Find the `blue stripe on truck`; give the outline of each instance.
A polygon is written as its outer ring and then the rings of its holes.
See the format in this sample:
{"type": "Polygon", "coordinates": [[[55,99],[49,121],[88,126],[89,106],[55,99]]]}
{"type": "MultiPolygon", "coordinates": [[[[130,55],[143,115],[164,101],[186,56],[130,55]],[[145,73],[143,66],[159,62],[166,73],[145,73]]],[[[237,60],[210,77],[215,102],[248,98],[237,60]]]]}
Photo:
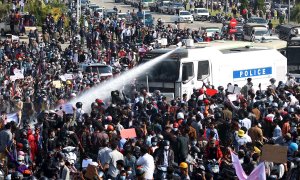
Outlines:
{"type": "Polygon", "coordinates": [[[271,75],[272,73],[272,67],[264,67],[260,68],[252,69],[239,70],[233,71],[233,77],[234,79],[239,78],[245,78],[258,76],[271,75]]]}

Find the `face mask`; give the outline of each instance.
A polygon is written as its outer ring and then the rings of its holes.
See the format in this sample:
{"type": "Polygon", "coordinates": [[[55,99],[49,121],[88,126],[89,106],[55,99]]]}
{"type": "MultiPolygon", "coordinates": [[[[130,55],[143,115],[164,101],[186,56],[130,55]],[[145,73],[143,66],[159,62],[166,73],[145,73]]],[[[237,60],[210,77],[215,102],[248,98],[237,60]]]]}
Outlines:
{"type": "Polygon", "coordinates": [[[195,146],[197,143],[197,141],[192,141],[192,145],[195,146]]]}
{"type": "Polygon", "coordinates": [[[60,166],[64,166],[65,164],[65,162],[60,162],[59,164],[60,166]]]}
{"type": "Polygon", "coordinates": [[[178,131],[178,128],[173,128],[174,131],[178,131]]]}
{"type": "Polygon", "coordinates": [[[157,142],[153,142],[152,145],[152,146],[156,146],[157,144],[157,142]]]}
{"type": "Polygon", "coordinates": [[[126,176],[120,176],[120,178],[121,180],[125,180],[126,178],[126,176]]]}
{"type": "Polygon", "coordinates": [[[127,171],[127,174],[130,175],[132,174],[132,171],[127,171]]]}
{"type": "Polygon", "coordinates": [[[164,146],[164,149],[167,150],[169,149],[169,146],[164,146]]]}

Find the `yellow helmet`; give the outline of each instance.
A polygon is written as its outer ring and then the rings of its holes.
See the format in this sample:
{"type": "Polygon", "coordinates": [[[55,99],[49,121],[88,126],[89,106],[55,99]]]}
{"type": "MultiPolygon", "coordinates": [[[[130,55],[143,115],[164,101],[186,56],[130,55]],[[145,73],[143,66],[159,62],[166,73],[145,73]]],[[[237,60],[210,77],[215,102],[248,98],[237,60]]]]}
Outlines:
{"type": "Polygon", "coordinates": [[[179,166],[180,168],[187,169],[188,168],[188,164],[185,162],[181,162],[179,166]]]}
{"type": "Polygon", "coordinates": [[[73,83],[69,80],[67,80],[66,83],[67,85],[71,85],[73,83]]]}

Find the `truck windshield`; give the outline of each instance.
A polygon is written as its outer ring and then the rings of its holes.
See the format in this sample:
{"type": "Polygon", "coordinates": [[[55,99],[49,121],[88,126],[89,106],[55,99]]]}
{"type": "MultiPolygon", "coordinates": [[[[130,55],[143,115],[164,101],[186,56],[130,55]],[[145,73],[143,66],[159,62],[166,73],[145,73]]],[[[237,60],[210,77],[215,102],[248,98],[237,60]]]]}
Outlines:
{"type": "Polygon", "coordinates": [[[266,30],[256,30],[254,34],[254,35],[259,36],[267,35],[268,33],[268,31],[266,30]]]}
{"type": "Polygon", "coordinates": [[[208,13],[208,10],[204,9],[198,9],[198,13],[208,13]]]}
{"type": "Polygon", "coordinates": [[[112,73],[112,68],[109,66],[89,66],[86,68],[86,72],[101,73],[99,74],[104,73],[112,73]]]}
{"type": "Polygon", "coordinates": [[[184,11],[179,13],[181,14],[179,15],[191,15],[190,12],[184,11]]]}
{"type": "Polygon", "coordinates": [[[164,60],[155,65],[149,69],[147,71],[145,74],[148,74],[148,78],[149,82],[175,82],[178,80],[179,76],[179,61],[178,61],[174,59],[164,59],[164,60]]]}

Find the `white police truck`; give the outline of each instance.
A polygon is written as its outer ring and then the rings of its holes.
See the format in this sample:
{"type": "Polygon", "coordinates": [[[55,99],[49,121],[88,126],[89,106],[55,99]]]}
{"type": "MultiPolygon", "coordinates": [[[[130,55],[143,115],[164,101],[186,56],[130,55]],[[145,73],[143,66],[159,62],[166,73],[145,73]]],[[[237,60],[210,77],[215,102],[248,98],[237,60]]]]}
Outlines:
{"type": "MultiPolygon", "coordinates": [[[[151,68],[140,77],[137,80],[137,89],[146,88],[151,92],[158,90],[170,97],[182,97],[183,94],[192,95],[194,87],[196,89],[203,87],[203,82],[207,85],[222,86],[227,87],[228,83],[235,84],[242,88],[247,82],[247,78],[252,78],[253,87],[257,90],[260,83],[262,88],[266,88],[270,83],[269,79],[274,78],[278,81],[285,81],[287,72],[287,60],[282,54],[275,49],[272,49],[264,47],[254,47],[246,42],[222,43],[215,42],[214,44],[204,45],[199,47],[181,48],[170,55],[151,68]]],[[[156,49],[147,53],[141,61],[141,63],[146,62],[167,52],[171,51],[171,49],[156,49]]]]}

